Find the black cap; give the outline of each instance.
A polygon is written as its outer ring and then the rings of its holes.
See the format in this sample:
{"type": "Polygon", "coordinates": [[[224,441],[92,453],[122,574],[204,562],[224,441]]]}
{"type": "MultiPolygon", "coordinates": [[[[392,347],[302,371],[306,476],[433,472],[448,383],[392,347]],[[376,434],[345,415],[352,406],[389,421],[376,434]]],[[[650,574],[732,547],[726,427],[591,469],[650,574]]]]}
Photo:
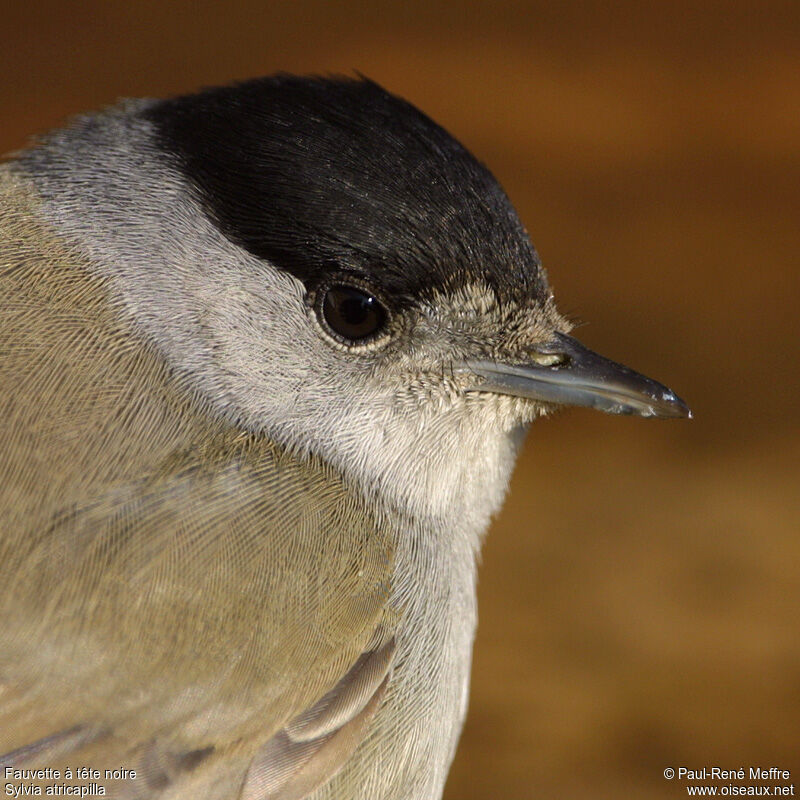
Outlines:
{"type": "Polygon", "coordinates": [[[442,128],[411,105],[367,79],[299,77],[280,75],[157,102],[144,113],[155,125],[160,147],[172,156],[200,196],[205,210],[230,240],[303,281],[307,286],[336,270],[352,271],[378,284],[400,301],[405,296],[414,299],[430,289],[451,289],[476,280],[492,288],[500,300],[523,302],[548,292],[538,256],[504,191],[488,169],[442,128]]]}

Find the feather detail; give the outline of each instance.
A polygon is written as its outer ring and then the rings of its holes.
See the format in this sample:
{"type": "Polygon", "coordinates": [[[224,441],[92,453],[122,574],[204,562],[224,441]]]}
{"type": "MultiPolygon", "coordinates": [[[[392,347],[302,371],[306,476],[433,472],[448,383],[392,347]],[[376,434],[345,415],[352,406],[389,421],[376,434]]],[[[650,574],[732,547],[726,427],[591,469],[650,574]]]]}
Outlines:
{"type": "Polygon", "coordinates": [[[378,650],[363,654],[337,685],[306,712],[298,716],[268,742],[253,761],[240,800],[301,800],[339,771],[362,740],[368,725],[380,704],[391,676],[391,667],[395,651],[394,640],[378,650]]]}

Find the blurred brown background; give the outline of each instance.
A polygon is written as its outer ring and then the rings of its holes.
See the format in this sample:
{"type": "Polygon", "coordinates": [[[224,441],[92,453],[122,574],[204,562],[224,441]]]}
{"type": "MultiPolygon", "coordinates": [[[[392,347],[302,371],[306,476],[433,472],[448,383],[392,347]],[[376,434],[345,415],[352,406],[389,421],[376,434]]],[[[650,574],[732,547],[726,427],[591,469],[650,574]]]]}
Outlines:
{"type": "Polygon", "coordinates": [[[11,150],[73,113],[109,104],[121,96],[162,95],[274,71],[363,72],[428,111],[492,167],[517,206],[546,264],[563,311],[588,323],[578,333],[586,343],[669,384],[693,405],[695,421],[662,423],[573,411],[534,426],[512,485],[510,499],[486,542],[480,585],[481,622],[476,646],[470,716],[447,789],[447,798],[679,798],[685,785],[662,778],[664,767],[778,765],[800,785],[800,449],[797,306],[800,301],[800,14],[797,3],[668,2],[476,3],[297,0],[293,3],[88,0],[84,2],[5,3],[0,58],[1,151],[11,150]]]}

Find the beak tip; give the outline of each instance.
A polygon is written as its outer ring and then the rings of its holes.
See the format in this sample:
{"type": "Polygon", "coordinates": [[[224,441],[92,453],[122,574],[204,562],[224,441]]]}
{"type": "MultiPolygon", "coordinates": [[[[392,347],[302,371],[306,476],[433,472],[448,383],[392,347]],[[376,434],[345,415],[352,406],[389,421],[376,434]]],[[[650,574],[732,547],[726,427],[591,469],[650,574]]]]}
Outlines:
{"type": "Polygon", "coordinates": [[[687,403],[672,392],[671,402],[670,404],[673,410],[673,417],[684,419],[693,419],[693,414],[687,403]]]}
{"type": "Polygon", "coordinates": [[[693,415],[691,410],[686,402],[679,397],[671,390],[665,388],[659,401],[655,406],[651,406],[652,416],[661,418],[692,419],[693,415]]]}

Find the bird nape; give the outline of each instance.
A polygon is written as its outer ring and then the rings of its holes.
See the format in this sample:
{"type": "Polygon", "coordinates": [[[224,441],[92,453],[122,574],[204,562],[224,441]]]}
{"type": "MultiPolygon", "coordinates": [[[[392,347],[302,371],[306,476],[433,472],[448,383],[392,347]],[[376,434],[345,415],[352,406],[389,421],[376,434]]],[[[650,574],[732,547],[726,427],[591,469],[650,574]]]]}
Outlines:
{"type": "Polygon", "coordinates": [[[533,419],[565,404],[656,417],[689,417],[688,407],[669,389],[579,345],[556,308],[537,254],[507,197],[488,169],[424,114],[367,79],[275,76],[168,100],[137,100],[75,119],[0,167],[0,578],[0,762],[20,785],[91,784],[116,798],[427,800],[440,796],[465,715],[475,620],[476,555],[491,517],[500,508],[524,430],[533,419]]]}

